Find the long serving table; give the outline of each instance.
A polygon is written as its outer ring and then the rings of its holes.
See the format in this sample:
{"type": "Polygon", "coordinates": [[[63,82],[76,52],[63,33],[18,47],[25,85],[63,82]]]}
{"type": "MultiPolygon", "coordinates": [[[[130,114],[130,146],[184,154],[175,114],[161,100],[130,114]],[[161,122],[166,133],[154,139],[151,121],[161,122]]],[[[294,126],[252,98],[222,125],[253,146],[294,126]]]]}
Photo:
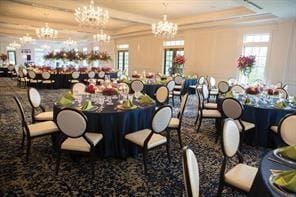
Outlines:
{"type": "MultiPolygon", "coordinates": [[[[117,109],[118,99],[113,100],[113,105],[108,105],[104,104],[104,108],[102,112],[97,110],[93,111],[82,111],[87,116],[88,120],[87,131],[95,132],[99,132],[103,134],[103,144],[99,147],[103,147],[99,150],[104,157],[114,157],[123,158],[130,155],[132,156],[136,156],[138,151],[136,146],[125,141],[124,136],[129,133],[142,129],[150,128],[151,120],[155,110],[155,104],[144,106],[139,105],[139,103],[135,102],[133,103],[139,106],[135,109],[129,110],[121,110],[117,109]]],[[[54,120],[56,120],[56,115],[63,107],[54,104],[53,110],[54,112],[54,120]]]]}

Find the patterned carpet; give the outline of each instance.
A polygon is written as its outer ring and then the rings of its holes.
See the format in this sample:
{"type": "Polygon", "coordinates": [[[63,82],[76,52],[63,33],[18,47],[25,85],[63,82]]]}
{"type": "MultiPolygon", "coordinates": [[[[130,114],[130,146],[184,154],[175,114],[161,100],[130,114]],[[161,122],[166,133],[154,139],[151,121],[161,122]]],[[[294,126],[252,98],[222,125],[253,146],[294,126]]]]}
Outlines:
{"type": "MultiPolygon", "coordinates": [[[[143,169],[142,157],[141,153],[137,158],[129,158],[125,160],[110,158],[98,158],[96,161],[96,167],[95,178],[92,179],[90,170],[89,159],[85,157],[74,160],[68,155],[64,154],[62,158],[59,175],[57,177],[54,172],[55,162],[55,153],[52,148],[50,137],[46,137],[34,140],[32,146],[31,157],[29,162],[25,162],[24,156],[25,151],[20,148],[21,140],[21,136],[20,117],[16,105],[12,99],[12,95],[18,95],[25,108],[27,120],[31,120],[30,113],[30,107],[26,93],[26,89],[16,88],[16,82],[6,78],[0,78],[0,111],[1,115],[0,126],[0,156],[1,160],[0,165],[0,196],[109,196],[181,196],[184,192],[182,169],[182,152],[179,147],[176,132],[172,133],[171,153],[172,161],[169,165],[167,159],[165,152],[165,147],[152,150],[148,152],[148,176],[144,176],[143,169]]],[[[201,196],[215,196],[218,188],[219,173],[223,155],[222,154],[220,143],[215,144],[214,126],[214,122],[209,120],[203,122],[200,133],[197,134],[194,127],[195,114],[195,97],[193,94],[189,99],[184,116],[182,127],[182,135],[183,143],[190,146],[196,155],[200,166],[200,190],[201,196]]],[[[246,163],[253,166],[258,166],[260,160],[260,156],[264,150],[245,145],[242,152],[246,163]]],[[[56,101],[56,98],[66,90],[40,90],[43,99],[42,102],[49,111],[52,107],[52,103],[56,101]]],[[[229,188],[225,188],[223,192],[224,196],[243,196],[245,195],[229,188]]]]}

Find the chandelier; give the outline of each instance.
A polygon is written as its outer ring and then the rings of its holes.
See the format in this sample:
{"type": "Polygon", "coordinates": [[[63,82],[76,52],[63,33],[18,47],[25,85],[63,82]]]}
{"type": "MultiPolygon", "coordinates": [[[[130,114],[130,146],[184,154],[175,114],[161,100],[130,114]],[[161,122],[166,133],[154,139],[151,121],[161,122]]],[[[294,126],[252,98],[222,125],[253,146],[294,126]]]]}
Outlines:
{"type": "Polygon", "coordinates": [[[58,33],[58,31],[49,27],[47,22],[46,24],[45,22],[45,27],[39,28],[36,29],[36,33],[39,38],[42,39],[55,39],[57,37],[58,33]]]}
{"type": "Polygon", "coordinates": [[[68,39],[62,43],[65,43],[63,44],[70,47],[76,45],[77,43],[77,42],[69,38],[70,39],[68,39]]]}
{"type": "Polygon", "coordinates": [[[45,45],[41,45],[41,49],[42,48],[46,50],[49,50],[51,47],[49,45],[43,44],[45,45]]]}
{"type": "Polygon", "coordinates": [[[103,32],[102,28],[100,31],[100,33],[93,35],[94,40],[96,40],[98,42],[102,41],[103,42],[109,42],[111,38],[110,36],[103,32]]]}
{"type": "Polygon", "coordinates": [[[17,49],[21,47],[21,44],[20,44],[15,41],[14,41],[8,45],[10,46],[8,47],[15,49],[17,49]]]}
{"type": "Polygon", "coordinates": [[[24,36],[19,38],[21,44],[25,44],[30,43],[34,41],[34,39],[27,34],[24,36]]]}
{"type": "Polygon", "coordinates": [[[75,9],[75,14],[74,12],[75,20],[81,25],[98,26],[102,26],[106,24],[108,22],[109,18],[109,14],[108,10],[104,9],[100,7],[99,6],[95,7],[94,2],[95,1],[91,0],[89,5],[88,6],[84,6],[80,8],[75,9]]]}
{"type": "MultiPolygon", "coordinates": [[[[163,20],[158,22],[159,23],[153,24],[152,25],[152,33],[156,36],[168,39],[172,39],[177,33],[178,27],[178,25],[171,22],[167,21],[167,16],[165,13],[163,16],[163,20]]],[[[167,5],[168,4],[164,4],[166,10],[167,5]]]]}

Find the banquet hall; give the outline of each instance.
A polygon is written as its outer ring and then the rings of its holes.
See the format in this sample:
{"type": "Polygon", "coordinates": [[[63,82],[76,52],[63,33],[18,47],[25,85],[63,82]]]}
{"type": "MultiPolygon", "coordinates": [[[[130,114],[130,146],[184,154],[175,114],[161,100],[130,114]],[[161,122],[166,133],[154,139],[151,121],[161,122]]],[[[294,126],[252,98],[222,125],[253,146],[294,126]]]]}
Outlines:
{"type": "Polygon", "coordinates": [[[296,196],[296,0],[290,0],[67,0],[0,0],[0,196],[186,196],[190,197],[207,196],[296,196]]]}

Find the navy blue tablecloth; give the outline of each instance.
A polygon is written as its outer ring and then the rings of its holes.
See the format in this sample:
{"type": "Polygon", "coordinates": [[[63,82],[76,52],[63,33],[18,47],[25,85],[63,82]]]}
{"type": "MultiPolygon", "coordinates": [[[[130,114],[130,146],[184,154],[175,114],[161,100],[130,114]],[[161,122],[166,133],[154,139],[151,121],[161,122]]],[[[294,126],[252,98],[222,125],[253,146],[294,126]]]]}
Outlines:
{"type": "MultiPolygon", "coordinates": [[[[155,109],[155,104],[144,107],[141,107],[133,110],[119,111],[114,110],[114,106],[105,106],[103,112],[89,111],[82,112],[87,116],[88,120],[87,131],[103,133],[103,144],[101,145],[102,149],[100,151],[103,157],[114,157],[123,158],[127,156],[136,156],[138,151],[136,145],[127,142],[124,138],[126,134],[151,127],[151,120],[153,116],[155,109]]],[[[55,120],[57,113],[61,110],[60,106],[54,105],[54,118],[55,120]]]]}
{"type": "Polygon", "coordinates": [[[1,70],[0,75],[0,77],[7,77],[8,75],[8,68],[6,67],[0,67],[0,72],[1,70]]]}
{"type": "Polygon", "coordinates": [[[286,115],[295,112],[291,109],[278,109],[270,107],[269,108],[265,108],[248,105],[244,105],[244,111],[243,113],[242,120],[248,121],[253,123],[257,126],[256,127],[255,137],[248,139],[249,143],[254,144],[258,146],[269,147],[275,147],[279,145],[279,144],[274,144],[277,140],[280,144],[280,139],[274,139],[272,138],[277,138],[279,137],[275,135],[271,135],[274,134],[268,129],[272,125],[278,125],[280,120],[286,115]]]}
{"type": "Polygon", "coordinates": [[[190,86],[198,84],[197,83],[197,79],[185,79],[184,86],[183,85],[182,95],[183,95],[188,92],[190,94],[195,94],[195,89],[191,88],[190,87],[190,86]]]}
{"type": "Polygon", "coordinates": [[[257,196],[263,197],[282,196],[280,193],[273,189],[269,182],[269,179],[271,175],[271,169],[276,170],[290,170],[292,169],[281,164],[268,160],[268,158],[273,158],[271,159],[279,160],[273,155],[273,151],[270,151],[263,157],[259,167],[258,170],[257,174],[253,183],[250,191],[248,194],[249,197],[259,197],[257,196]]]}

